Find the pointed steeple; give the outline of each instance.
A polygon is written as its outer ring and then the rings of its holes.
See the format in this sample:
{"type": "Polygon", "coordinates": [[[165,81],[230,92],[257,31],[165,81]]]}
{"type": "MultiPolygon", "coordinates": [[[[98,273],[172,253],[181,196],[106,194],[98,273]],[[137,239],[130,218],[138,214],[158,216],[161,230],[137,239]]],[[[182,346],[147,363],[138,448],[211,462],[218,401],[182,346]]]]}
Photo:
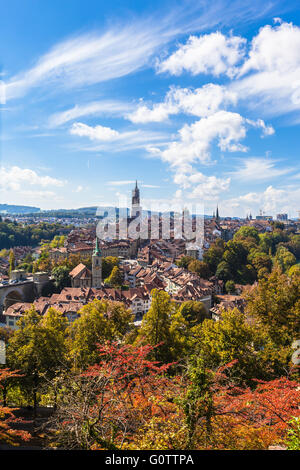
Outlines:
{"type": "Polygon", "coordinates": [[[99,247],[98,241],[98,237],[96,235],[96,241],[95,248],[93,254],[95,256],[101,256],[101,251],[99,247]]]}
{"type": "Polygon", "coordinates": [[[216,219],[219,220],[220,219],[219,215],[219,211],[218,206],[217,204],[216,215],[216,219]]]}

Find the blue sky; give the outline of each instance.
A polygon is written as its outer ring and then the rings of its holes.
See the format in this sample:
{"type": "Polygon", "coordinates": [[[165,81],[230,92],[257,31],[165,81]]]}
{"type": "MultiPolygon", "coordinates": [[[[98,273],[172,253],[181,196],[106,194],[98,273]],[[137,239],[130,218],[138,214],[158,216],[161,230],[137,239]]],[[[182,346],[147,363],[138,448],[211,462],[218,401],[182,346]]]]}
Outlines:
{"type": "Polygon", "coordinates": [[[42,1],[36,0],[1,0],[0,31],[0,108],[1,114],[0,197],[2,203],[34,205],[46,209],[116,204],[128,197],[136,178],[140,183],[143,207],[155,209],[192,204],[203,204],[208,215],[219,204],[221,215],[244,216],[251,211],[254,216],[261,210],[272,215],[283,211],[295,218],[300,208],[299,116],[300,104],[300,7],[297,2],[263,1],[144,1],[60,0],[42,1]]]}

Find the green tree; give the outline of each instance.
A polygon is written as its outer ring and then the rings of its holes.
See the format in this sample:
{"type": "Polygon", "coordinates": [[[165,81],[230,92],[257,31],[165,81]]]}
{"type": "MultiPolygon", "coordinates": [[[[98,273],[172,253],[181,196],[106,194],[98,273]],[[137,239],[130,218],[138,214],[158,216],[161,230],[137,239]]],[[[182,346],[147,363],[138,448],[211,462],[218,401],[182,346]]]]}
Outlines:
{"type": "Polygon", "coordinates": [[[111,274],[110,275],[106,280],[105,278],[105,284],[107,284],[111,286],[116,288],[120,288],[123,282],[123,276],[118,266],[115,266],[112,270],[111,274]]]}
{"type": "Polygon", "coordinates": [[[33,307],[25,313],[17,323],[18,328],[10,339],[7,348],[7,358],[8,364],[12,369],[19,370],[23,376],[18,379],[21,387],[28,397],[32,397],[35,413],[38,403],[38,393],[45,382],[45,378],[51,380],[55,375],[59,369],[67,363],[65,339],[67,325],[67,321],[60,312],[50,308],[44,318],[38,314],[34,307],[33,307]]]}
{"type": "Polygon", "coordinates": [[[266,233],[262,233],[264,234],[259,234],[259,247],[261,251],[267,254],[271,253],[272,254],[274,253],[273,248],[274,250],[274,241],[272,235],[273,234],[266,233]]]}
{"type": "Polygon", "coordinates": [[[259,235],[257,230],[255,227],[243,226],[235,233],[234,238],[235,241],[241,241],[246,240],[250,238],[252,238],[254,243],[257,244],[259,243],[259,235]]]}
{"type": "Polygon", "coordinates": [[[207,368],[201,356],[192,356],[189,361],[187,373],[189,380],[189,385],[183,399],[179,399],[179,403],[184,412],[186,428],[187,428],[185,449],[195,449],[197,446],[197,431],[200,425],[204,436],[205,447],[210,444],[212,432],[212,421],[215,415],[214,396],[215,374],[212,370],[207,368]]]}
{"type": "Polygon", "coordinates": [[[171,300],[169,294],[164,291],[155,289],[151,292],[152,298],[151,308],[143,318],[142,324],[137,337],[137,342],[141,341],[152,346],[161,345],[152,351],[153,359],[163,363],[167,363],[182,358],[186,353],[188,345],[188,326],[181,313],[176,306],[171,300]]]}
{"type": "Polygon", "coordinates": [[[267,269],[270,273],[272,266],[272,261],[271,257],[267,254],[256,249],[252,249],[254,250],[251,250],[248,256],[248,261],[252,264],[255,269],[257,273],[262,269],[267,269]]]}
{"type": "Polygon", "coordinates": [[[283,246],[279,246],[277,249],[275,257],[276,263],[281,267],[283,271],[288,271],[292,266],[296,264],[297,261],[295,257],[288,249],[283,246]]]}
{"type": "Polygon", "coordinates": [[[230,264],[225,261],[221,261],[217,267],[216,273],[216,277],[224,281],[232,280],[233,276],[234,276],[231,270],[230,264]]]}
{"type": "Polygon", "coordinates": [[[235,294],[236,292],[235,285],[234,281],[230,280],[228,281],[227,281],[225,285],[225,289],[228,294],[235,294]]]}
{"type": "Polygon", "coordinates": [[[11,249],[9,253],[9,272],[13,271],[15,268],[15,257],[13,249],[11,249]]]}
{"type": "Polygon", "coordinates": [[[61,313],[53,309],[49,309],[46,315],[42,317],[38,314],[34,307],[33,307],[25,313],[18,322],[18,328],[10,339],[7,348],[7,358],[8,364],[12,369],[19,370],[24,375],[18,379],[22,389],[28,397],[32,397],[35,413],[38,402],[38,393],[45,382],[45,377],[51,380],[62,365],[66,363],[66,353],[65,338],[67,322],[61,313]]]}
{"type": "Polygon", "coordinates": [[[293,351],[291,346],[294,340],[299,339],[300,319],[300,277],[296,274],[290,278],[279,269],[274,269],[271,274],[261,279],[256,287],[252,288],[245,296],[246,300],[246,313],[248,317],[256,320],[258,327],[262,329],[269,338],[268,344],[264,348],[263,355],[270,362],[277,376],[284,373],[289,367],[293,351]]]}
{"type": "Polygon", "coordinates": [[[195,260],[194,259],[194,258],[190,256],[183,256],[178,260],[176,262],[177,266],[180,267],[187,269],[188,269],[188,264],[195,260]]]}
{"type": "Polygon", "coordinates": [[[196,301],[187,301],[182,303],[179,310],[183,318],[188,322],[189,326],[193,326],[196,324],[201,323],[204,319],[208,317],[208,314],[202,302],[196,301]]]}
{"type": "Polygon", "coordinates": [[[103,279],[105,279],[109,277],[112,271],[115,266],[119,266],[119,258],[117,257],[109,256],[102,259],[102,275],[103,279]]]}
{"type": "Polygon", "coordinates": [[[300,279],[300,264],[295,264],[297,265],[294,265],[289,269],[288,274],[289,277],[294,277],[298,276],[300,279]]]}
{"type": "Polygon", "coordinates": [[[300,419],[299,417],[295,417],[289,422],[290,426],[287,433],[288,437],[285,443],[287,446],[288,450],[300,450],[300,419]]]}
{"type": "Polygon", "coordinates": [[[70,287],[71,285],[69,274],[69,269],[67,266],[61,265],[63,266],[58,266],[52,269],[52,270],[51,274],[54,280],[54,284],[56,289],[60,292],[62,289],[66,287],[70,287]]]}
{"type": "Polygon", "coordinates": [[[198,336],[195,347],[199,354],[203,359],[206,367],[215,368],[225,365],[235,360],[238,362],[231,368],[231,372],[234,376],[237,383],[241,384],[246,382],[253,386],[252,378],[264,378],[266,372],[259,353],[266,340],[262,329],[258,329],[256,325],[251,325],[247,323],[244,315],[238,309],[223,312],[221,321],[205,320],[198,330],[198,336]]]}
{"type": "Polygon", "coordinates": [[[207,279],[211,276],[211,273],[208,264],[203,261],[193,259],[189,264],[188,266],[188,270],[197,274],[202,278],[207,279]]]}
{"type": "Polygon", "coordinates": [[[221,262],[223,254],[225,250],[225,242],[221,239],[219,239],[213,243],[208,250],[204,253],[203,257],[203,261],[208,265],[211,272],[215,274],[218,264],[221,262]]]}
{"type": "Polygon", "coordinates": [[[125,335],[132,329],[133,323],[133,316],[130,310],[125,308],[123,304],[119,302],[115,302],[94,300],[94,301],[86,305],[79,310],[79,317],[70,327],[70,334],[69,347],[72,359],[73,357],[77,366],[84,367],[93,364],[97,361],[98,356],[97,351],[97,344],[102,344],[106,341],[122,341],[125,335]]]}

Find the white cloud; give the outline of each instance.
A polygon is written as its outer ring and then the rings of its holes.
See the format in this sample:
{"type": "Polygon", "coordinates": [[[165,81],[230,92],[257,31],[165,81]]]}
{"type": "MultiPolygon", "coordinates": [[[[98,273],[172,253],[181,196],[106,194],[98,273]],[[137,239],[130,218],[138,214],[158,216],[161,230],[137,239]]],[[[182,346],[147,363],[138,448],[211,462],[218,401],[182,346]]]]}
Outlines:
{"type": "MultiPolygon", "coordinates": [[[[115,187],[122,186],[131,185],[135,184],[136,181],[134,180],[118,180],[114,181],[109,181],[108,180],[107,185],[115,187]]],[[[160,186],[150,184],[138,183],[140,187],[153,189],[155,188],[159,188],[160,186]]]]}
{"type": "MultiPolygon", "coordinates": [[[[130,17],[126,24],[114,21],[114,26],[100,32],[96,31],[92,33],[74,36],[57,44],[39,58],[32,67],[17,74],[6,82],[6,93],[7,99],[17,98],[22,96],[35,87],[51,88],[51,92],[64,88],[71,89],[94,84],[121,77],[137,71],[149,64],[152,57],[179,34],[188,34],[194,31],[201,31],[219,25],[230,25],[233,19],[243,22],[247,17],[253,19],[262,16],[274,8],[274,2],[264,6],[252,0],[244,0],[242,9],[238,0],[232,0],[225,9],[223,2],[211,2],[205,0],[200,2],[181,2],[167,11],[159,9],[157,13],[146,18],[138,18],[130,17]]],[[[236,61],[236,55],[240,55],[235,49],[235,43],[240,38],[226,38],[224,50],[226,55],[222,62],[229,66],[236,61]]]]}
{"type": "Polygon", "coordinates": [[[257,36],[254,37],[251,44],[251,49],[249,53],[249,58],[245,62],[241,68],[239,75],[243,75],[252,70],[263,72],[267,72],[279,71],[285,74],[300,66],[300,58],[299,54],[300,42],[300,31],[299,27],[295,26],[291,23],[283,23],[273,26],[267,25],[261,28],[257,36]]]}
{"type": "Polygon", "coordinates": [[[109,181],[108,180],[107,185],[112,186],[122,186],[134,184],[136,182],[133,180],[119,180],[117,181],[109,181]]]}
{"type": "MultiPolygon", "coordinates": [[[[264,132],[267,128],[263,120],[253,121],[244,118],[239,114],[222,110],[199,120],[190,125],[186,125],[179,130],[179,139],[170,143],[164,150],[157,147],[150,147],[148,150],[151,154],[160,158],[169,164],[174,171],[174,183],[180,186],[185,190],[190,188],[190,192],[185,196],[190,199],[201,198],[207,200],[212,199],[216,200],[220,194],[228,190],[231,182],[230,177],[226,176],[225,177],[207,176],[195,169],[192,165],[197,163],[204,164],[210,163],[211,159],[211,146],[214,141],[221,151],[235,152],[237,151],[246,152],[247,148],[240,143],[245,137],[249,126],[257,128],[262,128],[264,132]]],[[[239,176],[236,171],[233,175],[242,177],[256,172],[254,168],[259,162],[248,159],[244,168],[240,169],[239,176]]],[[[282,174],[273,169],[273,175],[282,174]]],[[[272,166],[267,167],[272,170],[272,166]]],[[[266,166],[262,169],[266,170],[266,166]]],[[[270,130],[266,133],[271,133],[270,130]]]]}
{"type": "Polygon", "coordinates": [[[36,64],[31,68],[15,76],[6,83],[6,99],[22,96],[34,87],[51,85],[56,87],[71,88],[103,82],[115,78],[124,76],[136,71],[146,64],[150,58],[160,45],[169,40],[168,34],[159,34],[161,26],[151,26],[143,21],[112,29],[100,34],[95,33],[82,35],[65,41],[58,44],[47,53],[40,57],[36,64]]]}
{"type": "Polygon", "coordinates": [[[87,137],[92,140],[109,141],[116,139],[120,135],[117,131],[113,129],[99,125],[92,127],[80,122],[77,122],[72,125],[70,132],[73,135],[83,136],[87,137]]]}
{"type": "Polygon", "coordinates": [[[274,178],[285,175],[291,171],[291,169],[285,168],[275,168],[275,161],[267,158],[263,158],[251,157],[243,160],[241,167],[232,172],[233,176],[238,179],[246,182],[249,181],[259,181],[266,180],[274,178]]]}
{"type": "Polygon", "coordinates": [[[28,169],[23,169],[19,167],[15,166],[8,168],[2,166],[0,169],[0,189],[6,191],[4,190],[21,191],[19,190],[25,191],[27,186],[56,187],[60,187],[64,186],[66,182],[49,176],[41,176],[37,174],[34,170],[28,169]]]}
{"type": "Polygon", "coordinates": [[[274,128],[270,125],[266,125],[264,121],[261,119],[257,119],[256,121],[248,119],[246,121],[252,126],[257,128],[261,128],[262,130],[262,137],[267,136],[273,135],[275,132],[274,128]]]}
{"type": "Polygon", "coordinates": [[[119,132],[113,129],[99,125],[95,126],[89,126],[83,123],[75,122],[70,129],[71,134],[82,137],[86,137],[93,141],[97,141],[97,145],[80,147],[80,150],[95,152],[103,151],[116,152],[125,151],[131,149],[148,149],[149,145],[151,148],[151,143],[164,146],[168,135],[158,132],[144,131],[138,130],[130,131],[132,130],[119,132]]]}
{"type": "Polygon", "coordinates": [[[157,189],[161,187],[157,185],[147,184],[141,184],[141,187],[151,189],[157,189]]]}
{"type": "Polygon", "coordinates": [[[135,111],[127,115],[127,118],[134,123],[161,122],[167,120],[170,115],[177,114],[181,112],[201,117],[205,117],[214,113],[219,110],[221,105],[225,106],[228,104],[235,104],[236,100],[236,94],[228,90],[223,86],[213,84],[209,83],[200,88],[194,90],[189,88],[181,88],[171,87],[165,98],[164,102],[155,104],[150,108],[143,104],[139,106],[135,111]]]}
{"type": "Polygon", "coordinates": [[[102,114],[112,116],[124,114],[133,107],[128,103],[118,101],[108,100],[101,100],[103,101],[98,101],[80,105],[76,105],[72,108],[62,112],[56,113],[50,116],[49,121],[50,127],[56,127],[83,116],[98,116],[102,114]]]}
{"type": "MultiPolygon", "coordinates": [[[[6,90],[4,82],[1,79],[0,82],[0,105],[4,105],[6,102],[6,90]]],[[[1,77],[1,73],[0,75],[1,77]]]]}
{"type": "Polygon", "coordinates": [[[274,115],[294,111],[300,109],[300,57],[299,53],[300,45],[300,28],[290,23],[283,23],[272,26],[267,25],[260,29],[259,33],[253,38],[248,58],[241,67],[238,76],[240,78],[231,84],[230,88],[238,94],[239,98],[247,100],[248,105],[253,106],[260,107],[266,115],[274,115]]]}
{"type": "Polygon", "coordinates": [[[153,106],[152,109],[149,108],[145,105],[139,105],[136,111],[127,115],[127,117],[131,122],[136,123],[161,122],[167,120],[170,114],[176,114],[179,112],[178,108],[175,104],[164,102],[166,103],[160,103],[153,106]]]}
{"type": "Polygon", "coordinates": [[[228,190],[230,185],[230,178],[219,178],[213,175],[207,176],[200,172],[191,171],[189,174],[178,173],[175,175],[174,182],[181,185],[185,188],[193,187],[192,191],[186,195],[190,199],[206,200],[215,199],[223,192],[228,190]]]}
{"type": "Polygon", "coordinates": [[[162,160],[167,162],[174,167],[182,167],[186,164],[190,164],[194,162],[208,163],[211,157],[210,150],[211,143],[215,140],[221,151],[246,151],[247,149],[240,142],[246,135],[246,121],[240,114],[224,111],[219,111],[212,115],[201,119],[190,125],[183,126],[179,131],[179,140],[171,142],[165,150],[151,149],[152,154],[159,156],[162,160]]]}
{"type": "Polygon", "coordinates": [[[300,189],[298,186],[277,187],[270,185],[264,190],[259,192],[250,192],[243,195],[225,200],[223,199],[221,204],[222,212],[232,216],[239,216],[244,217],[251,212],[254,215],[258,214],[260,209],[261,210],[268,215],[276,216],[277,213],[287,213],[291,217],[296,217],[297,213],[299,209],[300,189]]]}
{"type": "Polygon", "coordinates": [[[174,75],[180,75],[184,70],[195,75],[202,73],[217,76],[224,73],[232,77],[236,72],[236,67],[242,59],[245,53],[244,47],[247,40],[238,36],[226,36],[219,32],[215,32],[210,34],[206,34],[198,37],[194,36],[190,36],[186,44],[180,45],[176,52],[166,59],[158,64],[158,69],[159,73],[168,72],[174,75]]]}

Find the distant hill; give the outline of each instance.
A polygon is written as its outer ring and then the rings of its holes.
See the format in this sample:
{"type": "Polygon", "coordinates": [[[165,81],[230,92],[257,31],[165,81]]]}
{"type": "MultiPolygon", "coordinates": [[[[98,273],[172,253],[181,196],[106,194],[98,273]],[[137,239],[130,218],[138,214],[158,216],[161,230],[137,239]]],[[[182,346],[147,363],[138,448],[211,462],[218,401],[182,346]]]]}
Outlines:
{"type": "Polygon", "coordinates": [[[40,212],[40,208],[35,207],[31,206],[15,205],[4,204],[0,204],[0,213],[3,214],[24,214],[40,212]]]}

